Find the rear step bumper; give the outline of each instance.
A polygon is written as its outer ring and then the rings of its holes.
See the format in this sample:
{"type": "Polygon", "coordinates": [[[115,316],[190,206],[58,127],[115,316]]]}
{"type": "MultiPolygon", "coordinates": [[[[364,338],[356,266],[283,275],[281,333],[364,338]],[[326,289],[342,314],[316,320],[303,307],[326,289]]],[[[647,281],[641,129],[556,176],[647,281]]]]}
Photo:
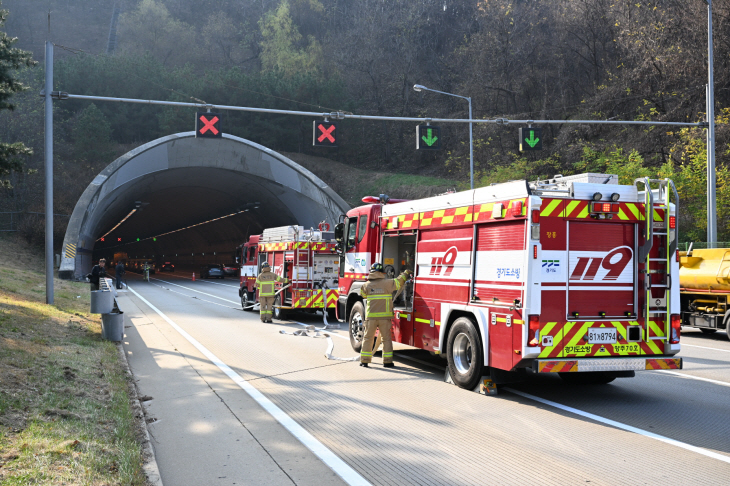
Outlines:
{"type": "Polygon", "coordinates": [[[642,370],[667,370],[682,369],[682,358],[656,357],[648,357],[644,358],[636,357],[618,357],[616,358],[596,358],[535,360],[533,363],[533,371],[539,373],[562,372],[586,372],[609,371],[642,370]]]}

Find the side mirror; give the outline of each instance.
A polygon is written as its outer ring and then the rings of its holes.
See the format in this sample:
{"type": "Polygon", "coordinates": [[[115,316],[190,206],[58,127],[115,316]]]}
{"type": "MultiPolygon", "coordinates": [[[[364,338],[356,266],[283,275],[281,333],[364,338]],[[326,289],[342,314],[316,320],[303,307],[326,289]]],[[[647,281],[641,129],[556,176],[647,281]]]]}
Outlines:
{"type": "Polygon", "coordinates": [[[337,223],[339,224],[335,225],[334,230],[335,240],[338,242],[342,242],[344,237],[344,223],[337,223]]]}

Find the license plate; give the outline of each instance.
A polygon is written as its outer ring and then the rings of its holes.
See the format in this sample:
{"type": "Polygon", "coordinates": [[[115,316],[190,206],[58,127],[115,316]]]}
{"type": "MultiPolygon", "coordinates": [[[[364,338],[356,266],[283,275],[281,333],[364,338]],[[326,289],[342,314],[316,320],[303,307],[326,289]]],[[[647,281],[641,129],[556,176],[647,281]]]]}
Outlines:
{"type": "Polygon", "coordinates": [[[617,339],[617,332],[616,328],[589,328],[588,333],[588,344],[609,344],[616,343],[617,339]]]}

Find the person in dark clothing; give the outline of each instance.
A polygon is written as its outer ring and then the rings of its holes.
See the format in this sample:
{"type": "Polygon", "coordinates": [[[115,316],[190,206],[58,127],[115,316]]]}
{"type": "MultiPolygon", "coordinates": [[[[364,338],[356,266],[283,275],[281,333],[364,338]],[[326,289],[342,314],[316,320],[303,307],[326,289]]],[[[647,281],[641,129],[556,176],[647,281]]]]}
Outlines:
{"type": "Polygon", "coordinates": [[[101,260],[100,258],[98,265],[93,266],[90,276],[90,285],[92,291],[99,290],[100,282],[100,278],[104,278],[107,277],[106,269],[105,268],[106,261],[103,257],[101,260]]]}
{"type": "Polygon", "coordinates": [[[116,284],[116,288],[118,289],[122,289],[122,279],[125,274],[125,269],[124,265],[122,261],[119,261],[115,268],[116,284]]]}

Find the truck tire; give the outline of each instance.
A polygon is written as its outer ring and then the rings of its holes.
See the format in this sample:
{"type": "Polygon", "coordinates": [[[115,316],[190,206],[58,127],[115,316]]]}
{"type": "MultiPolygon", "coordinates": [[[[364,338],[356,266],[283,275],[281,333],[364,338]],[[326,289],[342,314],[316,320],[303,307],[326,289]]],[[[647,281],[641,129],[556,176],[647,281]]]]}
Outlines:
{"type": "Polygon", "coordinates": [[[360,353],[364,336],[364,320],[365,314],[362,302],[356,302],[351,310],[349,320],[349,333],[351,345],[355,352],[360,353]]]}
{"type": "Polygon", "coordinates": [[[725,314],[723,321],[725,326],[726,336],[730,341],[730,310],[727,310],[725,314]]]}
{"type": "Polygon", "coordinates": [[[454,383],[462,388],[472,390],[477,386],[483,374],[484,365],[483,348],[479,334],[473,321],[466,317],[460,317],[454,323],[449,333],[447,344],[447,356],[449,372],[454,383]]]}
{"type": "Polygon", "coordinates": [[[244,289],[241,294],[241,304],[244,311],[250,312],[253,310],[253,306],[254,302],[251,298],[248,291],[244,289]]]}
{"type": "Polygon", "coordinates": [[[273,318],[278,319],[276,320],[281,320],[286,318],[286,311],[282,309],[281,308],[281,296],[280,294],[275,297],[274,303],[273,314],[273,318]]]}
{"type": "Polygon", "coordinates": [[[607,384],[615,380],[616,378],[615,374],[608,372],[563,372],[558,373],[560,377],[566,384],[575,385],[584,385],[607,384]]]}

